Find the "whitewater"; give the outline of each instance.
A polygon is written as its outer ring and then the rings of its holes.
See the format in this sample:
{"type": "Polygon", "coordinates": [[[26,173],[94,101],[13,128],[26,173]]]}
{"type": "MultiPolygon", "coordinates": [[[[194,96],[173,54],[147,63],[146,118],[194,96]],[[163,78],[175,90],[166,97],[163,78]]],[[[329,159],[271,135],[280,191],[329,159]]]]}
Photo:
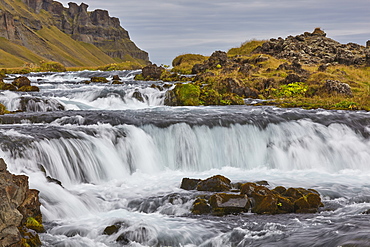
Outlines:
{"type": "MultiPolygon", "coordinates": [[[[283,109],[271,106],[220,106],[172,107],[164,105],[165,93],[172,87],[161,82],[146,82],[133,80],[138,71],[88,71],[53,73],[31,73],[26,76],[41,90],[33,93],[0,91],[0,100],[8,109],[17,113],[0,116],[0,155],[6,162],[11,173],[29,175],[30,188],[39,190],[46,233],[39,234],[44,246],[98,246],[208,246],[370,246],[370,113],[366,112],[292,109],[283,109]],[[220,217],[216,216],[195,216],[190,213],[192,204],[200,192],[181,190],[180,184],[183,177],[204,179],[217,174],[225,176],[234,182],[252,182],[266,180],[271,188],[278,186],[312,188],[319,192],[325,206],[316,214],[257,215],[250,213],[220,217]],[[109,83],[86,83],[93,76],[108,77],[109,83]],[[119,230],[111,235],[104,234],[104,228],[113,225],[120,226],[119,230]],[[119,75],[124,84],[112,84],[113,75],[119,75]]],[[[9,82],[18,75],[10,75],[9,82]]]]}

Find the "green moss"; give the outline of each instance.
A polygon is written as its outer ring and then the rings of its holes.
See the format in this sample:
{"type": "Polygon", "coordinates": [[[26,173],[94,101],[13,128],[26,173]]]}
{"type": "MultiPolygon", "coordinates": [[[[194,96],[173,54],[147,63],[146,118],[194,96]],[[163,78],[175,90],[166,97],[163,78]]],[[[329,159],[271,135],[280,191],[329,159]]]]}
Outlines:
{"type": "Polygon", "coordinates": [[[189,83],[187,84],[177,84],[174,90],[174,92],[176,96],[178,105],[191,106],[195,106],[200,105],[200,100],[199,98],[200,94],[200,87],[193,84],[189,83]]]}
{"type": "Polygon", "coordinates": [[[197,54],[185,54],[178,56],[172,61],[172,65],[173,67],[172,72],[175,72],[183,74],[190,74],[192,73],[192,69],[195,64],[202,63],[208,58],[204,56],[197,54]]]}
{"type": "Polygon", "coordinates": [[[258,46],[260,46],[267,41],[265,40],[252,40],[244,42],[240,47],[231,49],[226,53],[230,56],[241,55],[250,55],[254,49],[255,50],[258,46]]]}
{"type": "Polygon", "coordinates": [[[275,88],[270,89],[273,95],[274,95],[277,97],[282,97],[286,98],[295,97],[301,97],[305,95],[308,89],[308,87],[305,83],[299,82],[294,82],[296,83],[291,83],[286,85],[282,85],[277,89],[273,89],[275,88]]]}
{"type": "Polygon", "coordinates": [[[36,232],[40,233],[45,232],[44,226],[34,218],[32,217],[28,217],[26,221],[26,222],[25,226],[29,229],[35,230],[36,232]]]}

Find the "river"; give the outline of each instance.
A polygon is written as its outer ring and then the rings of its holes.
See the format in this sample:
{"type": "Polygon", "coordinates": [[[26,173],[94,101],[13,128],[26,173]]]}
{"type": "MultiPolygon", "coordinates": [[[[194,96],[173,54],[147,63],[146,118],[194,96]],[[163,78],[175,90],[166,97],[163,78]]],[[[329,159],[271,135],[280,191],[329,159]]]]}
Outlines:
{"type": "MultiPolygon", "coordinates": [[[[44,224],[47,232],[39,235],[44,246],[94,247],[111,246],[327,246],[370,246],[370,158],[370,113],[366,112],[292,109],[283,109],[272,106],[220,106],[176,107],[164,106],[164,97],[166,89],[161,82],[142,82],[133,80],[134,75],[141,71],[117,71],[111,72],[82,71],[58,73],[33,73],[26,75],[41,91],[33,93],[0,91],[0,100],[9,110],[22,112],[0,116],[0,156],[4,158],[11,173],[29,175],[30,187],[39,190],[44,224]],[[250,213],[220,217],[214,216],[195,216],[190,214],[190,208],[198,193],[180,189],[181,180],[185,177],[204,179],[217,174],[223,175],[235,182],[250,182],[266,180],[271,188],[278,186],[313,188],[319,192],[325,206],[317,214],[257,215],[250,213]],[[109,79],[109,83],[84,83],[94,76],[103,76],[109,79]],[[111,235],[104,234],[104,228],[112,225],[120,225],[119,231],[111,235]],[[124,84],[111,84],[113,75],[119,75],[124,84]]],[[[17,75],[10,75],[9,81],[17,75]]]]}

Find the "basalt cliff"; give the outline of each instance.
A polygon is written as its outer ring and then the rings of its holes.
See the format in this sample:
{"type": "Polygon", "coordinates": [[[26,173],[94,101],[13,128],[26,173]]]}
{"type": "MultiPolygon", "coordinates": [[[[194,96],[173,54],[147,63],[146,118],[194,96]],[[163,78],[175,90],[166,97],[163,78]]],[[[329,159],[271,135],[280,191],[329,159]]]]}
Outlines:
{"type": "Polygon", "coordinates": [[[70,2],[66,8],[59,2],[51,0],[0,0],[0,67],[17,67],[26,64],[38,64],[43,60],[49,60],[59,62],[66,66],[97,66],[116,62],[131,61],[139,61],[144,64],[149,61],[148,53],[140,49],[131,41],[128,33],[125,29],[121,27],[119,19],[114,17],[110,17],[108,11],[98,9],[91,12],[87,10],[89,6],[83,3],[79,5],[70,2]]]}

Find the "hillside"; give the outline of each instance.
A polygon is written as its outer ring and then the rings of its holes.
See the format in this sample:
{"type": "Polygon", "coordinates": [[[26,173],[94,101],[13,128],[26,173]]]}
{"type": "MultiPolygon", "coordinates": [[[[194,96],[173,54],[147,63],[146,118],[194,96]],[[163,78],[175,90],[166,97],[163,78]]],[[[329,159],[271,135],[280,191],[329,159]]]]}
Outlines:
{"type": "Polygon", "coordinates": [[[253,40],[246,42],[239,47],[230,49],[228,52],[216,51],[209,57],[193,54],[180,55],[173,60],[173,68],[171,72],[150,65],[144,68],[142,74],[135,78],[140,79],[160,79],[167,82],[182,80],[189,83],[183,84],[177,83],[175,88],[166,94],[166,105],[216,105],[245,104],[244,99],[248,98],[247,103],[275,105],[286,107],[320,108],[333,109],[370,110],[370,40],[365,47],[354,43],[342,44],[327,37],[321,29],[317,28],[312,33],[306,32],[300,35],[262,41],[253,40]],[[188,76],[182,74],[193,74],[188,76]]]}
{"type": "Polygon", "coordinates": [[[37,66],[43,60],[49,60],[59,62],[66,66],[99,66],[111,63],[130,61],[134,60],[142,64],[149,62],[148,54],[144,51],[140,50],[130,39],[127,31],[121,27],[118,18],[110,17],[107,11],[103,10],[96,10],[92,12],[87,11],[88,6],[82,3],[79,7],[76,3],[70,3],[68,8],[63,7],[61,3],[50,0],[0,0],[0,50],[0,67],[4,68],[9,67],[19,67],[31,64],[37,66]]]}

